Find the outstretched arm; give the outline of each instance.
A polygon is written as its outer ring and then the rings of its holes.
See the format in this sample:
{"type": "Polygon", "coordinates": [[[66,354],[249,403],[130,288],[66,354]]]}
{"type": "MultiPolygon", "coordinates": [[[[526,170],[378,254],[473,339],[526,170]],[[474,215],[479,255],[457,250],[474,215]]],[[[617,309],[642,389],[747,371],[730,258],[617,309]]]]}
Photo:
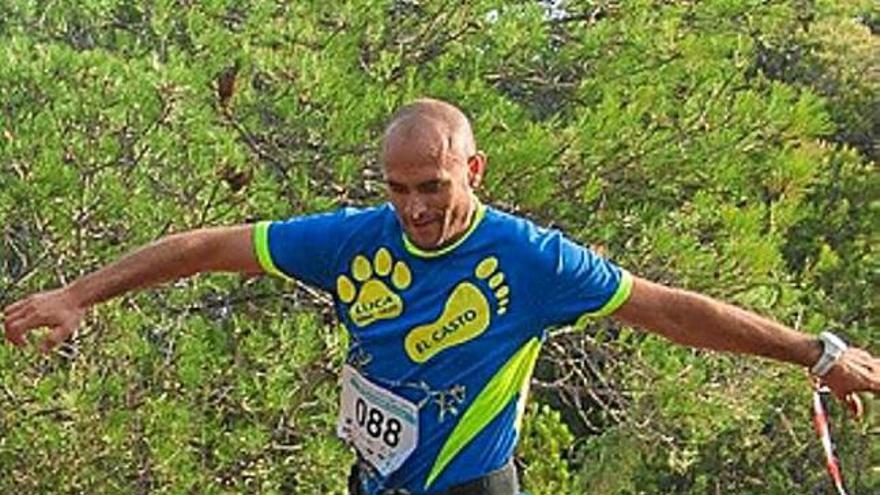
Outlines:
{"type": "Polygon", "coordinates": [[[46,352],[71,335],[79,325],[86,310],[96,304],[127,292],[190,276],[202,272],[221,271],[251,273],[263,273],[253,249],[251,225],[196,230],[164,237],[92,273],[86,275],[61,288],[34,294],[4,308],[4,326],[6,339],[18,346],[25,346],[27,332],[40,327],[50,327],[51,331],[40,345],[42,351],[46,352]]]}
{"type": "MultiPolygon", "coordinates": [[[[679,344],[715,350],[757,355],[810,367],[818,361],[822,353],[822,344],[813,336],[796,331],[748,311],[692,292],[671,288],[633,276],[634,280],[630,298],[612,315],[625,323],[643,328],[661,335],[679,344]]],[[[850,393],[863,391],[880,392],[880,360],[861,349],[850,347],[843,354],[832,369],[822,379],[840,399],[847,399],[850,393]]],[[[847,400],[853,408],[853,400],[847,400]]]]}

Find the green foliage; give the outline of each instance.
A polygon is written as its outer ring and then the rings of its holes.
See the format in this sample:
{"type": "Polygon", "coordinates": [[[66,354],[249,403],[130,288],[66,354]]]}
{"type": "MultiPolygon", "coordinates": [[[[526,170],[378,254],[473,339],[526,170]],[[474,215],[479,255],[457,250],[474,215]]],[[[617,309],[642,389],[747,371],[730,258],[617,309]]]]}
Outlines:
{"type": "Polygon", "coordinates": [[[575,438],[562,421],[560,413],[545,405],[539,408],[533,406],[529,407],[525,416],[519,449],[519,455],[526,467],[522,472],[523,484],[529,487],[531,495],[546,495],[577,492],[578,481],[573,475],[567,461],[574,447],[575,438]]]}
{"type": "MultiPolygon", "coordinates": [[[[479,142],[490,158],[485,200],[565,230],[638,274],[722,297],[813,333],[829,327],[868,347],[878,341],[877,219],[878,7],[867,1],[545,2],[450,1],[240,2],[14,1],[0,4],[0,306],[27,293],[71,280],[161,235],[202,226],[247,222],[382,200],[377,144],[384,122],[398,105],[422,94],[450,99],[471,115],[479,142]],[[235,90],[226,102],[217,96],[218,78],[227,71],[235,72],[235,90]]],[[[330,317],[326,298],[280,281],[215,276],[198,278],[103,305],[62,353],[47,358],[0,346],[0,493],[342,493],[351,453],[332,437],[336,398],[335,375],[347,342],[330,317]]],[[[544,383],[526,417],[519,454],[526,490],[542,493],[817,493],[828,488],[819,446],[810,430],[805,380],[796,369],[679,348],[607,322],[589,324],[582,335],[557,334],[538,367],[544,383]]],[[[834,409],[844,472],[856,494],[880,489],[880,444],[871,441],[880,423],[874,398],[867,422],[852,426],[834,409]]]]}

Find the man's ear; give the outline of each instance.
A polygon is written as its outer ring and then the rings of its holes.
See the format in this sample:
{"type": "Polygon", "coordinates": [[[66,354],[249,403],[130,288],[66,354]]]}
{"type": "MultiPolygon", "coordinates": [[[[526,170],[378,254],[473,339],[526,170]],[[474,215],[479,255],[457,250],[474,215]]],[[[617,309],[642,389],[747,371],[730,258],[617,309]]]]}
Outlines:
{"type": "Polygon", "coordinates": [[[468,167],[468,181],[471,188],[476,189],[482,184],[483,177],[485,173],[487,162],[486,154],[478,151],[468,159],[467,165],[468,167]]]}

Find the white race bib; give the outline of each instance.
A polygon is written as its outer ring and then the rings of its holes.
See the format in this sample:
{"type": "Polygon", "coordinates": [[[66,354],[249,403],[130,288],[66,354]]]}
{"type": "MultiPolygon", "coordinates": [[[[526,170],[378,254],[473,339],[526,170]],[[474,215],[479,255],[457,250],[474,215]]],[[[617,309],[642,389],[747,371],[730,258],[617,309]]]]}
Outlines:
{"type": "Polygon", "coordinates": [[[337,435],[354,446],[362,457],[378,470],[381,475],[386,476],[398,469],[414,450],[418,440],[418,409],[416,405],[369,381],[349,365],[344,365],[342,372],[342,391],[340,412],[337,427],[337,435]]]}

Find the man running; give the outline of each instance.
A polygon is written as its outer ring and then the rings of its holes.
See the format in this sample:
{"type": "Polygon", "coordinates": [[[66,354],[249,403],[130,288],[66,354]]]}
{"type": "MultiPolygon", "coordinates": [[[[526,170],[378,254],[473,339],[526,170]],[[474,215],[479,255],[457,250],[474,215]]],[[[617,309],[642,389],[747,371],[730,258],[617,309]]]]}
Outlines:
{"type": "Polygon", "coordinates": [[[388,125],[382,140],[382,157],[389,202],[377,207],[298,217],[285,221],[199,230],[168,236],[62,288],[32,295],[5,308],[5,337],[16,346],[26,345],[26,332],[43,326],[52,329],[40,347],[45,353],[74,333],[88,307],[123,293],[203,272],[222,271],[271,274],[293,278],[334,294],[336,312],[352,336],[342,376],[342,395],[337,433],[357,450],[359,460],[350,475],[351,495],[402,494],[460,494],[511,495],[519,492],[511,463],[532,371],[548,327],[572,322],[583,315],[610,316],[689,346],[758,355],[807,367],[852,407],[858,391],[880,392],[880,360],[826,332],[817,338],[791,329],[757,315],[701,295],[656,284],[635,276],[552,230],[481,204],[474,194],[485,173],[486,156],[477,149],[468,120],[458,108],[439,100],[423,99],[401,108],[388,125]]]}

